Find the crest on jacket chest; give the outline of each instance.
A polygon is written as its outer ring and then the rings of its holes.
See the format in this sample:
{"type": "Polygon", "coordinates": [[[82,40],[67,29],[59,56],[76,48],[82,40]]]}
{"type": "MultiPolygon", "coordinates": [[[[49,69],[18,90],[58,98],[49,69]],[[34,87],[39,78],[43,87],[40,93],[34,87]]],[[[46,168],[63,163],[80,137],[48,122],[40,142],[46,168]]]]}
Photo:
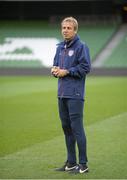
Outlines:
{"type": "Polygon", "coordinates": [[[74,52],[74,50],[69,50],[68,53],[69,56],[73,56],[74,52]]]}
{"type": "Polygon", "coordinates": [[[60,56],[64,54],[65,55],[71,56],[70,57],[74,55],[74,50],[70,49],[72,50],[67,50],[67,49],[63,51],[60,51],[59,56],[60,54],[60,56]]]}

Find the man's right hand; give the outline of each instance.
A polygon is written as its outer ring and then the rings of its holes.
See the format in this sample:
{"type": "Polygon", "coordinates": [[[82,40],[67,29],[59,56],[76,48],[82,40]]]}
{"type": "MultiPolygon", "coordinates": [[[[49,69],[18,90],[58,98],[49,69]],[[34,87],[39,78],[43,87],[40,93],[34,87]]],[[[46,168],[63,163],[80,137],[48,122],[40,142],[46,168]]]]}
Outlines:
{"type": "Polygon", "coordinates": [[[58,78],[66,76],[69,72],[67,72],[69,71],[65,69],[61,69],[57,66],[53,66],[51,69],[51,73],[56,77],[60,77],[58,78]]]}
{"type": "Polygon", "coordinates": [[[58,72],[60,68],[57,66],[53,66],[51,69],[51,74],[55,76],[56,78],[58,73],[58,72]]]}

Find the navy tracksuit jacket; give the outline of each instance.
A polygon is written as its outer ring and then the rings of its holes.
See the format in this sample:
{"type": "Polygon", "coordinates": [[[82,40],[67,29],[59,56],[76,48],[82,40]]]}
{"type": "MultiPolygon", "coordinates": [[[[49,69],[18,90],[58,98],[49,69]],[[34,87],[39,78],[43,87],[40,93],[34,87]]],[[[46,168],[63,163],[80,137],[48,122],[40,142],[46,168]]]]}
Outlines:
{"type": "Polygon", "coordinates": [[[63,130],[65,135],[65,139],[67,150],[67,160],[71,163],[77,163],[75,146],[76,142],[77,142],[79,154],[79,162],[80,164],[85,163],[87,162],[86,143],[86,138],[83,125],[83,112],[84,102],[85,88],[85,84],[86,74],[90,72],[90,60],[89,49],[86,44],[82,43],[77,35],[76,35],[72,41],[68,42],[64,41],[59,44],[58,45],[54,59],[53,67],[54,66],[58,66],[62,69],[67,69],[70,73],[66,76],[58,79],[58,97],[59,113],[62,125],[63,130]]]}

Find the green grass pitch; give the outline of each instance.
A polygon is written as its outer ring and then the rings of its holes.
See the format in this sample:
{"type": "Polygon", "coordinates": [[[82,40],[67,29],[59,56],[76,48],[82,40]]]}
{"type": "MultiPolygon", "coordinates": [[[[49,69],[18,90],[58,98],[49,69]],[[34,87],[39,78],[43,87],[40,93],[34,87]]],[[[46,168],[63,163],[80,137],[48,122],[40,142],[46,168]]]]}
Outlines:
{"type": "Polygon", "coordinates": [[[126,179],[127,177],[127,93],[127,77],[94,77],[88,76],[86,83],[86,96],[84,114],[84,123],[86,131],[88,144],[88,155],[90,172],[88,174],[74,175],[64,172],[58,172],[54,171],[55,168],[60,166],[64,163],[66,155],[65,149],[64,138],[58,115],[57,102],[57,97],[56,93],[57,89],[57,79],[50,77],[43,77],[39,76],[33,77],[23,77],[0,77],[0,179],[126,179]]]}

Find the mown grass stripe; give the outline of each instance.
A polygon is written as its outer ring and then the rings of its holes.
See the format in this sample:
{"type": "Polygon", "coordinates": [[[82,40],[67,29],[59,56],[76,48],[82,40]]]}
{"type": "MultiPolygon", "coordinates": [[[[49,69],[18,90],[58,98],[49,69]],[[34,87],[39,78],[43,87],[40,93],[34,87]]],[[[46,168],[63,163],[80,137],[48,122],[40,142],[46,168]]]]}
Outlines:
{"type": "Polygon", "coordinates": [[[64,179],[73,179],[77,178],[79,179],[86,178],[91,179],[95,178],[102,179],[120,179],[127,178],[127,169],[126,165],[127,161],[127,153],[126,151],[127,147],[126,143],[127,135],[127,113],[124,113],[104,120],[91,125],[86,128],[88,140],[88,149],[89,161],[90,173],[84,175],[80,175],[74,176],[67,173],[61,173],[54,171],[55,167],[60,166],[65,160],[65,154],[64,137],[60,136],[46,142],[37,144],[16,153],[8,155],[4,157],[0,158],[0,178],[30,178],[35,179],[39,178],[46,179],[64,179]]]}

